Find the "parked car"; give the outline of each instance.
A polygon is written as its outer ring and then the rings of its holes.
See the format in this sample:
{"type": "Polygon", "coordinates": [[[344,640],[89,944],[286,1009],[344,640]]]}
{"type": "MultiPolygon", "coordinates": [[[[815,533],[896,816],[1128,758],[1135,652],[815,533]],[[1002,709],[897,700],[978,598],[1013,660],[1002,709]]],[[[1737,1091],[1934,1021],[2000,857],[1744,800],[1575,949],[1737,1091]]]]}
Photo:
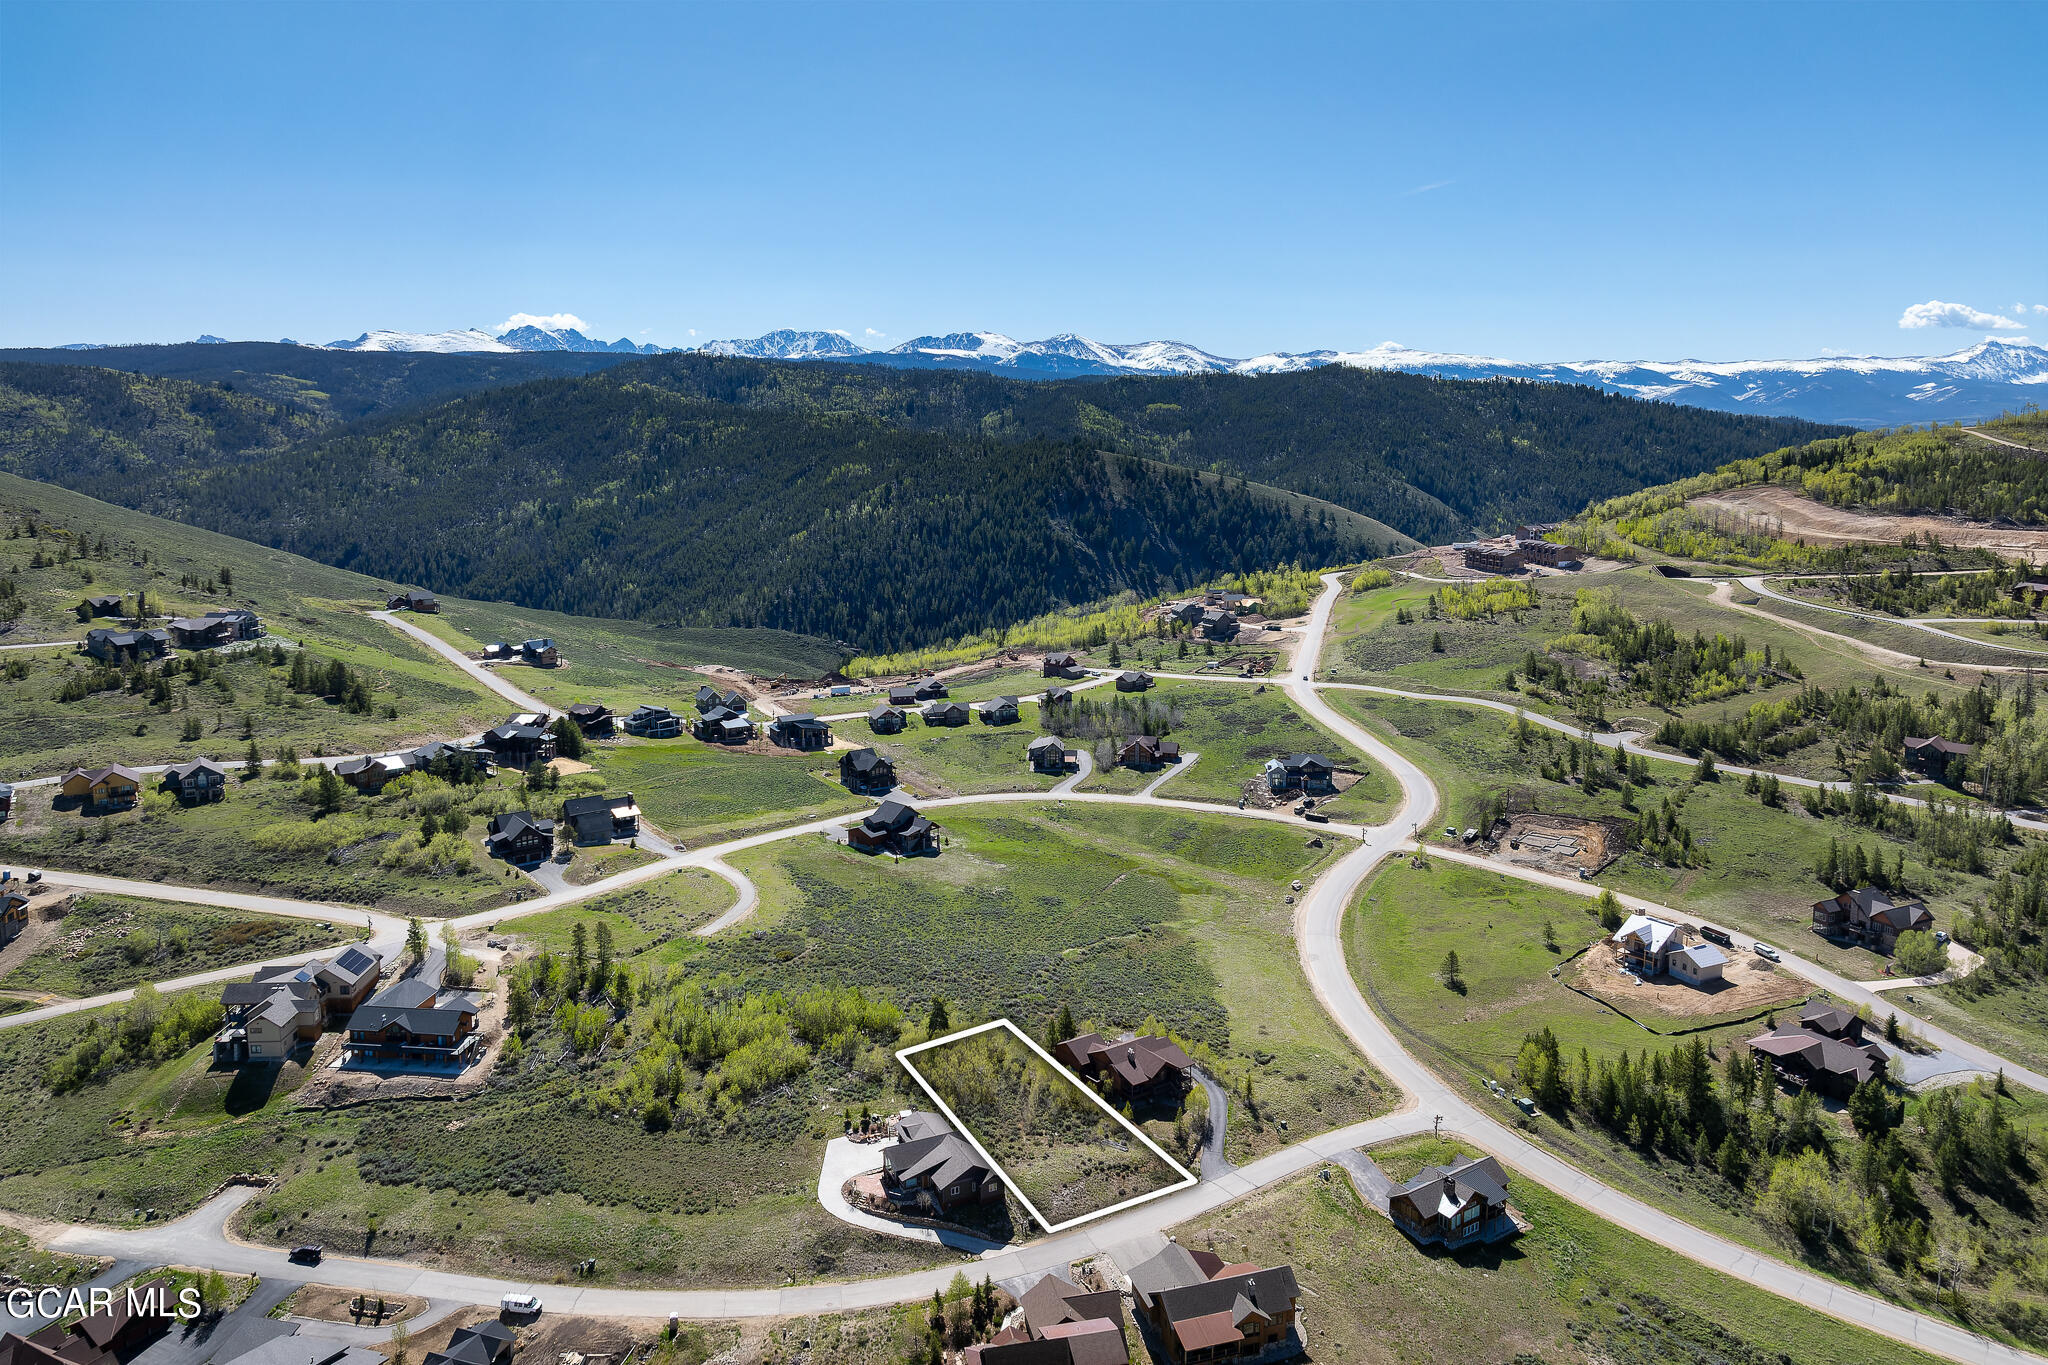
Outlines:
{"type": "Polygon", "coordinates": [[[1757,955],[1774,962],[1781,961],[1780,954],[1771,946],[1762,942],[1758,942],[1753,945],[1753,950],[1757,955]]]}
{"type": "Polygon", "coordinates": [[[1950,935],[1945,931],[1936,930],[1934,935],[1934,939],[1938,944],[1947,945],[1950,941],[1950,935]]]}
{"type": "Polygon", "coordinates": [[[323,1249],[322,1245],[304,1245],[293,1248],[289,1254],[289,1258],[292,1262],[311,1265],[320,1263],[323,1255],[323,1249]]]}
{"type": "Polygon", "coordinates": [[[1703,938],[1722,947],[1733,947],[1732,937],[1726,931],[1710,925],[1702,925],[1700,931],[1703,938]]]}
{"type": "Polygon", "coordinates": [[[516,1294],[506,1294],[501,1300],[501,1312],[521,1316],[539,1316],[543,1310],[543,1303],[536,1295],[516,1294]]]}

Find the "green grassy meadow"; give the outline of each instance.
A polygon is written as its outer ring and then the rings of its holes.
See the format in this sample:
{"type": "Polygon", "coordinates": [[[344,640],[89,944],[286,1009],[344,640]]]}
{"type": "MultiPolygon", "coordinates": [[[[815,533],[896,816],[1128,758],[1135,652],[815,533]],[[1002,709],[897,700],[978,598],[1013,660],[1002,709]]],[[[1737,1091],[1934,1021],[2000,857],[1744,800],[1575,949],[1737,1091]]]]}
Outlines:
{"type": "Polygon", "coordinates": [[[634,742],[600,746],[587,753],[610,790],[632,791],[648,820],[672,838],[698,844],[718,842],[777,827],[859,810],[870,804],[838,784],[837,755],[831,752],[762,754],[733,751],[687,739],[634,742]]]}
{"type": "MultiPolygon", "coordinates": [[[[1334,850],[1308,848],[1298,830],[1172,811],[1069,807],[941,812],[948,847],[938,859],[875,860],[821,839],[784,841],[733,858],[761,887],[762,910],[737,933],[717,937],[692,969],[790,990],[809,984],[860,984],[922,1019],[934,994],[946,998],[954,1027],[1005,1016],[1038,1038],[1063,1004],[1085,1028],[1164,1029],[1185,1040],[1227,1084],[1252,1077],[1257,1112],[1233,1111],[1229,1150],[1240,1160],[1311,1132],[1356,1121],[1385,1108],[1385,1088],[1316,1005],[1296,962],[1286,884],[1319,868],[1334,850]],[[916,955],[898,951],[907,936],[920,944],[916,955]]],[[[1152,1134],[1165,1145],[1171,1123],[1152,1134]]]]}

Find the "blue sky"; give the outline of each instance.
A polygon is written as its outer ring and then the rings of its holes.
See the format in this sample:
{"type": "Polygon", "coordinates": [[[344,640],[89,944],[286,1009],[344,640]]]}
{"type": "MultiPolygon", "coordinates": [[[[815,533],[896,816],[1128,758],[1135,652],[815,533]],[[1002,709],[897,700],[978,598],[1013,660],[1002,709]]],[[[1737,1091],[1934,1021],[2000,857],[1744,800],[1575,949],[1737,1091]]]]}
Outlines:
{"type": "Polygon", "coordinates": [[[1029,339],[1068,329],[1113,342],[1172,337],[1232,356],[1385,342],[1533,360],[1939,353],[1994,334],[2048,340],[2048,5],[1600,6],[568,5],[8,4],[0,16],[0,343],[352,336],[368,328],[495,327],[516,313],[576,315],[596,334],[681,345],[784,326],[834,328],[883,346],[922,332],[983,327],[1029,339]]]}

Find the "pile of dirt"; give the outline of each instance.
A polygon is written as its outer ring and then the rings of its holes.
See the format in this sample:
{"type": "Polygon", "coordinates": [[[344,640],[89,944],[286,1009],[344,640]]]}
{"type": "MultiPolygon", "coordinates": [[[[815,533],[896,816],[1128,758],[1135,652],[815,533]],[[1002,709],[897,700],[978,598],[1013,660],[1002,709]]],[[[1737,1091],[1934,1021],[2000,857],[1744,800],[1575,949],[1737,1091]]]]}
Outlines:
{"type": "Polygon", "coordinates": [[[1592,876],[1625,851],[1626,841],[1621,822],[1609,819],[1589,819],[1519,812],[1491,830],[1495,857],[1505,862],[1558,874],[1575,876],[1582,870],[1592,876]]]}
{"type": "MultiPolygon", "coordinates": [[[[1723,980],[1707,986],[1694,986],[1669,976],[1645,979],[1623,968],[1613,942],[1600,942],[1565,968],[1569,983],[1612,1004],[1633,1017],[1655,1014],[1675,1019],[1751,1014],[1802,1000],[1811,992],[1806,983],[1767,960],[1752,955],[1729,952],[1723,980]]],[[[1691,944],[1701,941],[1696,931],[1682,936],[1691,944]]]]}

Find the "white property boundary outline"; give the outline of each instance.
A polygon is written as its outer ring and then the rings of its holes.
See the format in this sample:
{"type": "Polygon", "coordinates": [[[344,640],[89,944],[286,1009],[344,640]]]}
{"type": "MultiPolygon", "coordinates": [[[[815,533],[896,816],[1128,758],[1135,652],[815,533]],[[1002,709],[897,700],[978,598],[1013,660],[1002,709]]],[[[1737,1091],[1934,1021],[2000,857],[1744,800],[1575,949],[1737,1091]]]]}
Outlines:
{"type": "Polygon", "coordinates": [[[956,1130],[990,1166],[1009,1190],[1048,1234],[1060,1232],[1199,1184],[1199,1177],[1185,1168],[1093,1090],[1077,1081],[1052,1055],[1005,1017],[898,1051],[895,1056],[956,1130]],[[1057,1224],[1050,1223],[911,1061],[912,1056],[997,1029],[1005,1029],[1052,1069],[1058,1077],[1083,1094],[1182,1178],[1178,1182],[1057,1224]]]}

